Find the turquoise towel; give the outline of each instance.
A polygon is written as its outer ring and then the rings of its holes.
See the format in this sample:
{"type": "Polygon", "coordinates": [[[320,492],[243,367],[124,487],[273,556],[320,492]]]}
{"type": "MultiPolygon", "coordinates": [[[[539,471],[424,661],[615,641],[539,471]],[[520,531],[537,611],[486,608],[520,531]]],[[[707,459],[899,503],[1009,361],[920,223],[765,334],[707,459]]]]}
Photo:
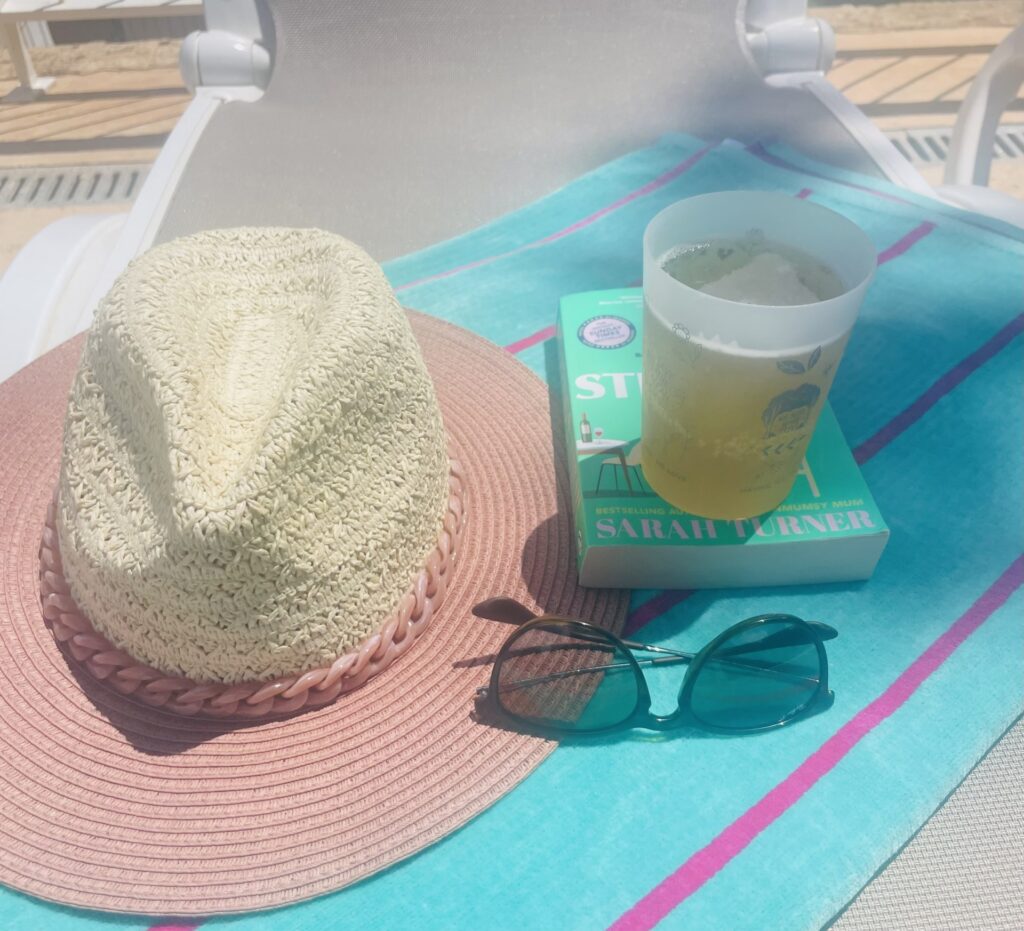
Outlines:
{"type": "MultiPolygon", "coordinates": [[[[779,148],[716,146],[676,135],[599,169],[543,200],[463,237],[390,263],[387,270],[404,303],[468,327],[507,347],[543,378],[551,350],[555,310],[562,294],[638,283],[641,231],[657,210],[684,196],[719,189],[773,189],[812,199],[847,215],[870,233],[881,263],[832,392],[833,406],[893,533],[874,579],[864,584],[747,591],[637,592],[631,620],[647,640],[687,648],[700,646],[734,620],[776,609],[826,621],[842,633],[828,645],[836,704],[828,713],[774,733],[740,738],[635,733],[597,741],[564,743],[518,788],[462,830],[411,859],[340,893],[270,913],[210,919],[204,928],[242,931],[351,927],[476,929],[647,927],[721,929],[819,928],[833,917],[923,822],[1022,711],[1019,662],[1024,646],[1020,504],[1024,233],[926,200],[876,180],[850,175],[779,148]]],[[[154,922],[76,912],[0,890],[0,924],[65,931],[106,926],[145,929],[154,922]]]]}

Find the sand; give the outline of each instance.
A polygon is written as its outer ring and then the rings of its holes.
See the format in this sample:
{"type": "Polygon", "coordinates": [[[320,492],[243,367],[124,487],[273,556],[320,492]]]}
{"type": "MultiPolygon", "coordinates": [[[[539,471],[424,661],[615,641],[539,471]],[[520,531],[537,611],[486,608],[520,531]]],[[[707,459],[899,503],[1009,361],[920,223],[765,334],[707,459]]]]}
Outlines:
{"type": "MultiPolygon", "coordinates": [[[[154,68],[177,68],[181,39],[163,39],[117,43],[93,42],[28,49],[36,73],[42,75],[91,74],[112,71],[147,70],[154,68]]],[[[13,80],[15,76],[6,49],[0,46],[0,80],[13,80]]]]}

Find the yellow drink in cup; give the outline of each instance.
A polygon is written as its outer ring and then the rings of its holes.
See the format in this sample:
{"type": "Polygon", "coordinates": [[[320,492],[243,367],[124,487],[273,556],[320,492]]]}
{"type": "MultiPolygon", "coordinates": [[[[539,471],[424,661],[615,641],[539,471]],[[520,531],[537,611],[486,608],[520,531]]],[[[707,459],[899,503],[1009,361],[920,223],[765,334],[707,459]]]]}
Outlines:
{"type": "Polygon", "coordinates": [[[872,243],[858,227],[832,211],[785,195],[762,192],[728,192],[691,198],[664,209],[649,225],[644,238],[644,375],[642,465],[649,484],[663,499],[692,514],[719,519],[748,518],[776,507],[789,492],[833,380],[864,293],[872,277],[876,259],[872,243]]]}
{"type": "Polygon", "coordinates": [[[845,336],[823,347],[811,377],[798,380],[779,371],[776,358],[748,356],[717,350],[694,341],[688,345],[673,333],[658,333],[662,321],[645,306],[644,400],[643,415],[643,468],[646,479],[659,495],[682,509],[701,516],[723,519],[747,518],[772,509],[788,496],[847,340],[845,336]]]}

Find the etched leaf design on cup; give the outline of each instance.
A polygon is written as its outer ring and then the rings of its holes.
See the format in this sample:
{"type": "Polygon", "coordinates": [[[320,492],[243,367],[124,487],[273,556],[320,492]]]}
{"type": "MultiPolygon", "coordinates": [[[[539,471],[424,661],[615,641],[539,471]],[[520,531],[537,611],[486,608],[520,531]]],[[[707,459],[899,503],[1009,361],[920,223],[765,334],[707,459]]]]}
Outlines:
{"type": "Polygon", "coordinates": [[[803,428],[806,424],[811,412],[821,395],[821,388],[811,383],[803,383],[799,387],[785,391],[775,396],[762,413],[762,420],[765,426],[765,437],[768,438],[803,428]]]}
{"type": "Polygon", "coordinates": [[[803,374],[810,371],[817,363],[820,359],[822,352],[822,347],[818,346],[811,354],[806,365],[802,362],[794,359],[780,360],[777,363],[777,367],[784,373],[796,375],[803,374]]]}

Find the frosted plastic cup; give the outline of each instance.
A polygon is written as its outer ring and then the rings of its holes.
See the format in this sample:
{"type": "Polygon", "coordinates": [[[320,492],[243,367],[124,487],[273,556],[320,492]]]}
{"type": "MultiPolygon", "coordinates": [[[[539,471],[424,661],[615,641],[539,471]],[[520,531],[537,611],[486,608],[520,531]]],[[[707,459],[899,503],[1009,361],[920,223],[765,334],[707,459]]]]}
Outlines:
{"type": "Polygon", "coordinates": [[[721,192],[693,197],[668,206],[649,223],[644,236],[643,285],[644,304],[642,466],[646,480],[663,499],[692,514],[717,519],[747,519],[780,505],[791,490],[876,265],[876,251],[866,234],[849,220],[821,206],[783,194],[764,192],[721,192]],[[766,240],[796,248],[828,266],[845,286],[840,296],[808,304],[783,306],[743,303],[706,294],[675,279],[661,267],[665,255],[680,246],[721,238],[739,238],[758,230],[766,240]]]}

